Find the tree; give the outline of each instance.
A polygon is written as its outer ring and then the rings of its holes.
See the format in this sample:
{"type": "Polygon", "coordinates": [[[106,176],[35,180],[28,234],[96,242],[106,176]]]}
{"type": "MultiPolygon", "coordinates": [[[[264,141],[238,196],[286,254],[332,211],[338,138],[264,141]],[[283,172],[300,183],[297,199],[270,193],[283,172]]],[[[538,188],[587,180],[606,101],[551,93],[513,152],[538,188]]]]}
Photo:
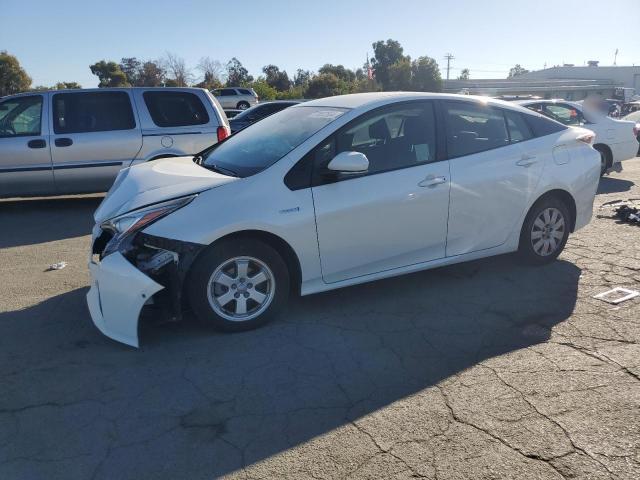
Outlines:
{"type": "Polygon", "coordinates": [[[121,59],[119,66],[121,70],[125,75],[127,79],[127,82],[131,85],[139,85],[140,70],[142,65],[140,61],[135,57],[126,57],[121,59]]]}
{"type": "Polygon", "coordinates": [[[344,81],[350,83],[356,81],[356,74],[351,70],[346,68],[342,65],[325,64],[317,71],[321,74],[332,74],[344,81]]]}
{"type": "Polygon", "coordinates": [[[412,64],[409,58],[405,58],[396,62],[390,66],[387,72],[388,76],[387,84],[388,90],[392,90],[405,91],[412,90],[412,64]]]}
{"type": "Polygon", "coordinates": [[[262,70],[266,77],[266,81],[270,86],[274,88],[278,91],[287,91],[291,86],[291,82],[286,71],[281,71],[276,65],[270,64],[271,65],[264,66],[262,70]]]}
{"type": "Polygon", "coordinates": [[[470,78],[470,72],[468,68],[464,68],[461,72],[459,76],[458,75],[458,80],[469,80],[470,78]]]}
{"type": "Polygon", "coordinates": [[[30,88],[32,80],[27,74],[25,70],[20,65],[18,59],[4,50],[0,52],[0,97],[28,90],[30,88]]]}
{"type": "Polygon", "coordinates": [[[295,87],[306,87],[308,84],[311,77],[311,71],[305,70],[299,68],[294,76],[293,82],[295,87]]]}
{"type": "Polygon", "coordinates": [[[525,69],[520,64],[516,64],[513,68],[510,69],[507,79],[511,79],[524,74],[529,73],[529,70],[525,69]]]}
{"type": "Polygon", "coordinates": [[[187,67],[184,59],[168,51],[164,60],[165,69],[171,77],[166,81],[172,80],[172,86],[181,87],[186,87],[191,83],[193,76],[190,69],[187,67]]]}
{"type": "Polygon", "coordinates": [[[348,89],[344,88],[346,87],[345,82],[332,73],[324,73],[313,77],[309,82],[306,94],[309,98],[319,98],[337,95],[344,93],[348,93],[348,89]]]}
{"type": "Polygon", "coordinates": [[[209,90],[222,87],[222,78],[224,74],[224,67],[218,60],[214,60],[207,56],[200,59],[197,68],[203,75],[203,81],[196,85],[201,88],[205,88],[209,90]]]}
{"type": "Polygon", "coordinates": [[[252,83],[251,86],[254,90],[258,96],[260,100],[272,100],[276,99],[277,95],[277,90],[267,83],[264,77],[259,77],[258,80],[252,83]]]}
{"type": "Polygon", "coordinates": [[[112,61],[106,62],[104,59],[90,66],[90,71],[100,79],[98,87],[102,88],[107,87],[124,87],[129,86],[126,75],[122,71],[119,66],[119,65],[112,61]]]}
{"type": "Polygon", "coordinates": [[[142,86],[153,87],[162,86],[165,82],[165,78],[166,72],[162,66],[160,66],[159,62],[153,61],[145,61],[139,69],[137,86],[142,86]]]}
{"type": "Polygon", "coordinates": [[[399,42],[388,38],[386,42],[382,41],[378,41],[372,44],[374,52],[374,56],[371,61],[372,66],[375,72],[376,79],[382,86],[384,90],[389,90],[389,70],[392,65],[401,60],[405,59],[403,53],[403,49],[399,42]]]}
{"type": "Polygon", "coordinates": [[[411,66],[412,76],[412,90],[419,91],[438,92],[442,90],[442,81],[440,71],[437,63],[433,58],[426,56],[422,56],[412,62],[411,66]]]}
{"type": "Polygon", "coordinates": [[[253,81],[253,77],[249,75],[248,71],[236,57],[234,57],[226,64],[227,74],[227,86],[230,87],[239,86],[243,86],[253,81]]]}
{"type": "Polygon", "coordinates": [[[76,82],[58,82],[53,89],[61,90],[62,89],[81,89],[82,87],[81,85],[76,82]]]}

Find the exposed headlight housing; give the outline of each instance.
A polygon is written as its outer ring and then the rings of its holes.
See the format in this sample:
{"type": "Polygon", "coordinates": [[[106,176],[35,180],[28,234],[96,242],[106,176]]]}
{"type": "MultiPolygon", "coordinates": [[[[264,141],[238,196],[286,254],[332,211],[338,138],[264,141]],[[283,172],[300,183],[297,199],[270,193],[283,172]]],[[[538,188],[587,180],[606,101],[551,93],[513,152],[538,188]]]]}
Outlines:
{"type": "Polygon", "coordinates": [[[121,244],[127,239],[147,226],[190,203],[198,194],[188,196],[179,198],[141,208],[113,218],[106,221],[101,224],[102,229],[110,232],[114,235],[107,244],[102,254],[102,258],[118,250],[121,244]]]}

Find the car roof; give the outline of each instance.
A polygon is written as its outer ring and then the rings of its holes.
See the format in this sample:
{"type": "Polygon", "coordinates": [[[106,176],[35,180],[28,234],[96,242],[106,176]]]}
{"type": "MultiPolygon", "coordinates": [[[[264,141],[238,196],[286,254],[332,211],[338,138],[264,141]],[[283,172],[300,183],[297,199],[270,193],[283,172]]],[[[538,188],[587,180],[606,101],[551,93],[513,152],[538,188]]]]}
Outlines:
{"type": "Polygon", "coordinates": [[[513,102],[514,103],[526,107],[530,105],[537,104],[548,104],[552,105],[553,104],[562,103],[570,106],[582,111],[584,107],[581,103],[560,99],[544,99],[540,100],[524,100],[513,102]]]}
{"type": "Polygon", "coordinates": [[[124,91],[136,90],[153,91],[206,91],[206,89],[195,87],[117,87],[99,88],[64,89],[58,89],[38,90],[28,91],[1,97],[3,100],[10,97],[14,97],[30,95],[34,95],[48,93],[61,93],[80,92],[84,93],[95,92],[124,91]]]}
{"type": "Polygon", "coordinates": [[[317,107],[326,107],[367,110],[374,107],[407,100],[419,100],[430,99],[453,100],[474,101],[515,110],[521,111],[522,107],[513,104],[514,103],[483,96],[466,95],[425,92],[370,92],[364,93],[341,95],[313,100],[291,107],[292,108],[317,107]]]}

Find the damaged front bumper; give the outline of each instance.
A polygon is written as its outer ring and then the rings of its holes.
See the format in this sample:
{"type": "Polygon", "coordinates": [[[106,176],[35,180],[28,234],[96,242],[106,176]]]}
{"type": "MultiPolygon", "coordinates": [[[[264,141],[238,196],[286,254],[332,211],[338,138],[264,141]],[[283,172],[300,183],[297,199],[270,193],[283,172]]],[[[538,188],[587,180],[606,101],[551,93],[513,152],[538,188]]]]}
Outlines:
{"type": "Polygon", "coordinates": [[[104,236],[110,234],[96,227],[89,266],[91,277],[91,287],[87,295],[87,301],[93,322],[102,333],[115,340],[135,347],[139,346],[138,328],[140,315],[144,305],[152,303],[162,306],[171,320],[181,319],[183,283],[189,268],[195,258],[204,246],[196,244],[147,235],[141,232],[122,244],[117,251],[102,258],[102,253],[110,240],[104,236]]]}
{"type": "Polygon", "coordinates": [[[87,295],[88,306],[94,324],[105,335],[115,340],[135,347],[139,347],[138,332],[138,321],[141,309],[151,296],[164,288],[136,268],[117,251],[97,263],[92,260],[88,263],[91,275],[91,287],[87,295]]]}

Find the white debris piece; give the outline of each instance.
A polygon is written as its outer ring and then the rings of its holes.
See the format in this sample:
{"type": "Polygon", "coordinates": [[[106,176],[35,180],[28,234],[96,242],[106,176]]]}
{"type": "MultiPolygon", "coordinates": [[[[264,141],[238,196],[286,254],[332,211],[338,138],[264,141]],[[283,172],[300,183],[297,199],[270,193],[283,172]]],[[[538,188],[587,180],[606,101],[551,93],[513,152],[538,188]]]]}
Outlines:
{"type": "Polygon", "coordinates": [[[640,296],[640,292],[620,287],[615,288],[610,290],[596,295],[593,298],[599,299],[611,304],[616,305],[628,300],[640,296]]]}
{"type": "Polygon", "coordinates": [[[67,262],[63,261],[50,265],[47,270],[47,271],[58,270],[60,270],[66,267],[67,266],[67,262]]]}

